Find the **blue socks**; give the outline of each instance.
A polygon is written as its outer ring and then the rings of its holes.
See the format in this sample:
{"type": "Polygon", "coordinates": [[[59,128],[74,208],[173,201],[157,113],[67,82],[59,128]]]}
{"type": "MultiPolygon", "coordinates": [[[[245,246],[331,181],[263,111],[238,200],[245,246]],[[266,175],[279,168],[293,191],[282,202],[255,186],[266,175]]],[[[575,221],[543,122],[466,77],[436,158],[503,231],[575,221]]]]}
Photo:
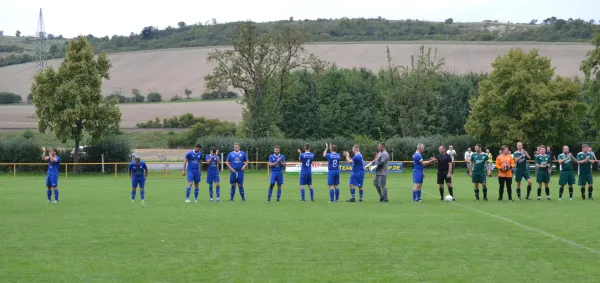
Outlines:
{"type": "Polygon", "coordinates": [[[340,192],[339,188],[335,188],[335,201],[338,201],[339,199],[340,192]]]}
{"type": "Polygon", "coordinates": [[[277,191],[277,201],[279,201],[282,193],[282,191],[283,190],[279,189],[277,191]]]}
{"type": "Polygon", "coordinates": [[[413,190],[413,201],[416,201],[421,200],[422,191],[420,190],[413,190]]]}
{"type": "Polygon", "coordinates": [[[243,185],[240,185],[239,187],[240,195],[242,199],[242,201],[246,201],[245,200],[244,188],[243,185]]]}
{"type": "Polygon", "coordinates": [[[194,196],[195,200],[198,200],[199,192],[199,188],[195,188],[194,192],[194,196]]]}
{"type": "Polygon", "coordinates": [[[186,189],[186,199],[190,199],[189,198],[191,191],[191,187],[188,186],[186,189]]]}
{"type": "Polygon", "coordinates": [[[364,191],[363,189],[359,189],[359,195],[360,199],[363,199],[363,195],[364,191]]]}
{"type": "Polygon", "coordinates": [[[134,188],[131,192],[131,199],[134,200],[135,200],[136,192],[136,191],[134,188]]]}
{"type": "Polygon", "coordinates": [[[332,188],[331,187],[329,191],[330,197],[330,202],[334,202],[334,189],[332,188]]]}
{"type": "Polygon", "coordinates": [[[303,188],[300,189],[301,199],[303,201],[305,201],[305,189],[303,188]]]}
{"type": "Polygon", "coordinates": [[[213,199],[213,190],[212,185],[209,185],[209,195],[210,199],[213,199]]]}
{"type": "Polygon", "coordinates": [[[412,200],[415,201],[417,200],[417,192],[418,191],[414,190],[412,192],[412,200]]]}
{"type": "Polygon", "coordinates": [[[272,194],[273,190],[271,187],[268,191],[268,201],[272,200],[271,199],[272,194]]]}
{"type": "Polygon", "coordinates": [[[422,190],[418,190],[417,193],[418,200],[421,200],[422,192],[422,190]]]}
{"type": "Polygon", "coordinates": [[[310,188],[310,193],[311,201],[314,201],[314,189],[312,188],[310,188]]]}
{"type": "Polygon", "coordinates": [[[220,196],[220,186],[217,186],[216,189],[216,196],[219,200],[220,196]]]}
{"type": "Polygon", "coordinates": [[[52,191],[53,190],[49,189],[47,191],[47,199],[49,202],[53,199],[51,199],[52,195],[52,191]]]}
{"type": "Polygon", "coordinates": [[[231,195],[230,200],[233,201],[235,194],[236,188],[235,186],[231,186],[230,195],[231,195]]]}
{"type": "Polygon", "coordinates": [[[140,195],[142,202],[144,199],[145,195],[145,191],[146,190],[142,189],[140,191],[140,195]]]}
{"type": "Polygon", "coordinates": [[[54,192],[55,201],[58,202],[59,198],[59,190],[57,189],[55,189],[54,192]]]}
{"type": "Polygon", "coordinates": [[[354,200],[355,196],[355,190],[353,187],[351,190],[350,188],[351,198],[353,198],[354,200]]]}

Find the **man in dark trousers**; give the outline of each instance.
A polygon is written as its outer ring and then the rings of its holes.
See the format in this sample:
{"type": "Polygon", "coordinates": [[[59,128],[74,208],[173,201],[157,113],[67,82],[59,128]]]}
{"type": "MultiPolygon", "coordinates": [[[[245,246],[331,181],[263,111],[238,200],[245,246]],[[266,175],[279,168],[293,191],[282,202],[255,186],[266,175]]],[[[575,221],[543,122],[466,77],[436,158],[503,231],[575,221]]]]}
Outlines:
{"type": "Polygon", "coordinates": [[[376,170],[376,175],[374,181],[374,186],[376,187],[377,191],[380,196],[380,202],[388,202],[387,178],[388,170],[388,166],[389,156],[387,150],[386,152],[385,143],[381,142],[378,146],[378,153],[374,161],[368,164],[367,167],[371,167],[370,170],[376,170]]]}
{"type": "Polygon", "coordinates": [[[444,144],[439,147],[439,153],[436,159],[438,164],[437,181],[438,186],[439,184],[439,189],[441,200],[442,202],[444,199],[444,181],[448,188],[449,194],[453,197],[453,201],[455,200],[454,198],[451,178],[452,174],[453,165],[452,158],[449,154],[448,155],[444,144]]]}

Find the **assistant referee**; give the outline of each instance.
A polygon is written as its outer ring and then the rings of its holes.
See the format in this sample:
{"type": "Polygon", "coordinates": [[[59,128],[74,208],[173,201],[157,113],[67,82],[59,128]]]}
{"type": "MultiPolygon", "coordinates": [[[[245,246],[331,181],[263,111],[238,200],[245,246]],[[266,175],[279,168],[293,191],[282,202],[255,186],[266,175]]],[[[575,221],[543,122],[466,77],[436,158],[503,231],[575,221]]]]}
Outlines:
{"type": "Polygon", "coordinates": [[[451,156],[447,153],[445,145],[441,145],[439,148],[439,153],[437,157],[438,166],[437,179],[437,183],[439,187],[440,196],[442,201],[444,200],[444,181],[448,188],[449,193],[452,197],[454,202],[455,201],[453,193],[452,183],[451,176],[452,178],[453,161],[451,156]]]}

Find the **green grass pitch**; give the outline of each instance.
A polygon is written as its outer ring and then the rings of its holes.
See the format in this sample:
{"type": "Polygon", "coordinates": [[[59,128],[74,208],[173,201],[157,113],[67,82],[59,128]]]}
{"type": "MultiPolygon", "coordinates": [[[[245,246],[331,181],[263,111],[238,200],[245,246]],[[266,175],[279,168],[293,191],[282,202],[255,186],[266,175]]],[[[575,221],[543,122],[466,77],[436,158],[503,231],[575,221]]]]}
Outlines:
{"type": "MultiPolygon", "coordinates": [[[[60,177],[61,203],[47,204],[43,176],[0,176],[0,282],[600,282],[600,201],[582,201],[577,186],[574,201],[557,201],[557,173],[551,179],[552,201],[497,202],[497,178],[489,178],[490,202],[475,202],[470,181],[463,170],[454,175],[456,203],[440,202],[433,171],[429,171],[424,184],[424,202],[411,203],[411,173],[389,175],[390,203],[380,204],[370,176],[366,178],[365,203],[329,203],[325,176],[315,176],[316,202],[299,202],[298,175],[287,175],[281,203],[265,203],[269,180],[266,173],[248,173],[246,177],[246,203],[242,203],[238,194],[235,202],[209,203],[207,184],[201,183],[200,203],[184,203],[186,182],[181,176],[165,179],[163,174],[152,172],[146,186],[146,205],[130,201],[130,180],[122,173],[117,180],[110,175],[60,177]]],[[[341,199],[348,199],[347,175],[342,174],[341,199]]],[[[222,199],[228,200],[229,186],[222,187],[222,199]]]]}

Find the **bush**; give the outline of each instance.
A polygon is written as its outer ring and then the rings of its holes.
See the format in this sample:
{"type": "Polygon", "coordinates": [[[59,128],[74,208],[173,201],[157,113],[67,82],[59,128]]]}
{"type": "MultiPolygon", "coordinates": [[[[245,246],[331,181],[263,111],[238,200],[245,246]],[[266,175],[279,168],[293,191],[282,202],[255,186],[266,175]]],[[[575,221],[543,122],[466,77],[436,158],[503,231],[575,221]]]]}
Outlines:
{"type": "Polygon", "coordinates": [[[28,129],[23,132],[22,137],[27,140],[32,139],[34,137],[34,133],[30,130],[28,129]]]}
{"type": "Polygon", "coordinates": [[[170,101],[177,101],[182,100],[182,97],[181,97],[176,94],[176,95],[171,98],[170,101]]]}
{"type": "MultiPolygon", "coordinates": [[[[150,120],[146,122],[137,123],[136,126],[139,128],[189,128],[199,123],[210,124],[210,125],[219,124],[223,124],[229,127],[236,127],[236,123],[221,121],[218,119],[210,119],[203,117],[194,117],[192,113],[187,113],[178,117],[174,116],[170,118],[165,118],[161,120],[158,116],[154,120],[150,120]]],[[[230,135],[228,129],[227,131],[227,135],[230,135]]]]}
{"type": "Polygon", "coordinates": [[[234,98],[238,97],[238,94],[234,92],[229,91],[227,92],[222,92],[214,91],[212,92],[208,92],[204,93],[201,95],[201,99],[206,100],[214,99],[227,98],[234,98]]]}
{"type": "Polygon", "coordinates": [[[20,103],[22,100],[21,96],[18,95],[13,93],[7,92],[0,92],[0,104],[13,104],[20,103]]]}
{"type": "Polygon", "coordinates": [[[27,97],[27,103],[31,104],[33,102],[33,98],[31,93],[29,93],[27,97]]]}
{"type": "Polygon", "coordinates": [[[148,94],[146,100],[148,102],[158,102],[162,101],[162,97],[159,93],[153,92],[152,92],[148,94]]]}
{"type": "Polygon", "coordinates": [[[120,104],[129,102],[129,99],[126,97],[122,95],[117,93],[113,93],[105,97],[106,102],[107,101],[115,99],[117,99],[120,104]]]}
{"type": "Polygon", "coordinates": [[[136,93],[135,95],[134,93],[133,102],[135,102],[140,103],[145,101],[145,97],[142,95],[138,93],[136,93]]]}

